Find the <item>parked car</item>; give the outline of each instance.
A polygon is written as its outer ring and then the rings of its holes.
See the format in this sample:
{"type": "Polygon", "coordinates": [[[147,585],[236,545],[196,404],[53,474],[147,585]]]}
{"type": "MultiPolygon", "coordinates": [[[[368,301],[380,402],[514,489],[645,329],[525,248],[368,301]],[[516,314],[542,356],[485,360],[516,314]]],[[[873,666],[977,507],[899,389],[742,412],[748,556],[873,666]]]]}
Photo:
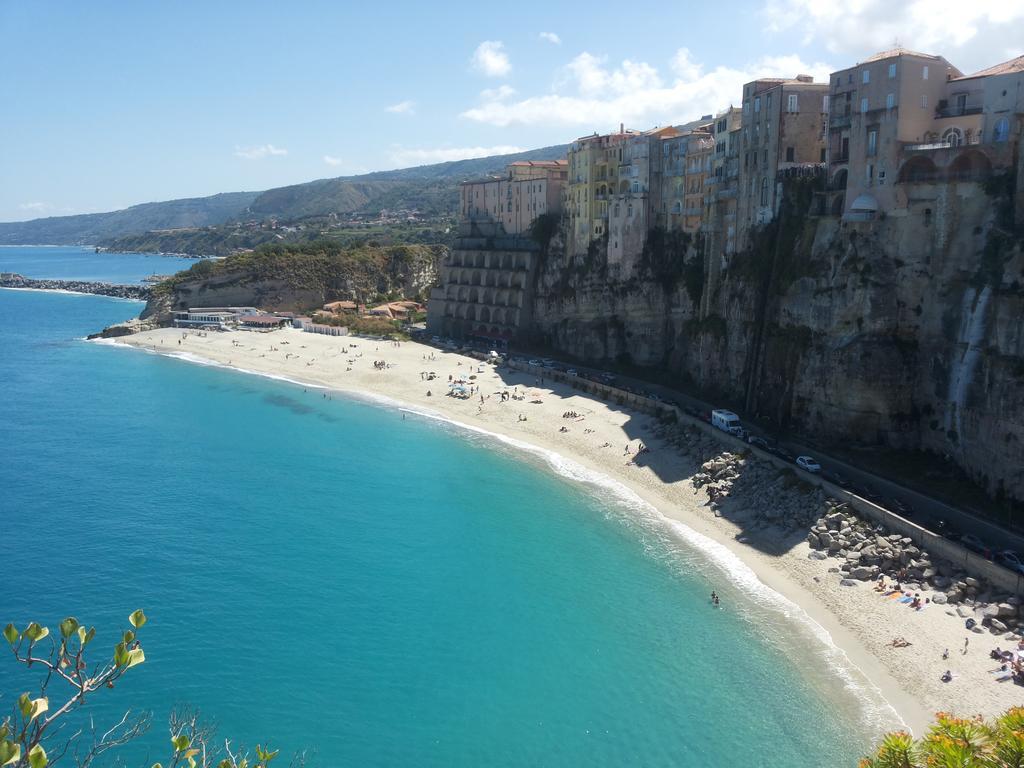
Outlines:
{"type": "Polygon", "coordinates": [[[989,547],[976,536],[972,534],[965,534],[959,539],[962,546],[985,557],[991,557],[991,551],[989,547]]]}
{"type": "Polygon", "coordinates": [[[578,370],[571,368],[566,371],[566,375],[575,377],[579,376],[578,370]]]}
{"type": "Polygon", "coordinates": [[[821,465],[815,461],[811,456],[804,455],[797,457],[796,462],[797,466],[798,466],[806,471],[813,473],[819,473],[821,470],[821,465]]]}
{"type": "Polygon", "coordinates": [[[769,451],[777,457],[786,462],[794,462],[795,458],[793,454],[784,448],[777,446],[775,446],[769,451]]]}
{"type": "Polygon", "coordinates": [[[756,435],[750,435],[747,439],[748,444],[749,444],[767,451],[771,449],[767,439],[756,435]]]}
{"type": "Polygon", "coordinates": [[[996,554],[995,561],[1007,568],[1020,574],[1024,574],[1024,559],[1021,558],[1020,554],[1012,550],[1002,550],[996,554]]]}
{"type": "Polygon", "coordinates": [[[528,365],[538,367],[542,366],[541,365],[541,361],[536,359],[533,359],[529,360],[528,365]]]}

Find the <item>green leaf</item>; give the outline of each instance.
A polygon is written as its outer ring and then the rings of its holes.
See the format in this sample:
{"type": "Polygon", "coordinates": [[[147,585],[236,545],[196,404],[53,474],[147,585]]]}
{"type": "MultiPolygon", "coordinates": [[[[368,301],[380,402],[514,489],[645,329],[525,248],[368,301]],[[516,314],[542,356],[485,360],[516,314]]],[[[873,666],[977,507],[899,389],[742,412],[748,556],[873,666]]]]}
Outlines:
{"type": "Polygon", "coordinates": [[[0,724],[0,742],[6,739],[9,734],[10,730],[6,720],[3,724],[0,724]]]}
{"type": "Polygon", "coordinates": [[[41,745],[38,744],[29,751],[28,755],[30,768],[45,768],[48,763],[48,759],[45,750],[41,745]]]}
{"type": "Polygon", "coordinates": [[[85,635],[84,639],[82,639],[83,645],[87,645],[95,637],[96,631],[95,627],[91,627],[85,635]]]}
{"type": "Polygon", "coordinates": [[[172,737],[171,742],[174,747],[176,752],[180,752],[186,750],[190,745],[190,741],[187,735],[183,734],[179,734],[178,736],[172,737]]]}
{"type": "Polygon", "coordinates": [[[19,639],[20,634],[13,624],[9,623],[3,631],[4,638],[12,645],[19,639]]]}
{"type": "Polygon", "coordinates": [[[23,693],[18,697],[17,704],[19,710],[24,718],[28,718],[31,713],[32,707],[32,702],[28,693],[23,693]]]}
{"type": "Polygon", "coordinates": [[[123,641],[125,645],[129,645],[134,642],[136,636],[134,632],[129,630],[124,633],[123,637],[123,641]]]}
{"type": "Polygon", "coordinates": [[[129,617],[130,622],[135,629],[139,629],[148,621],[142,609],[140,609],[133,612],[129,617]]]}
{"type": "Polygon", "coordinates": [[[0,742],[0,766],[6,766],[13,763],[17,763],[20,759],[21,755],[21,745],[12,741],[4,740],[0,742]]]}
{"type": "Polygon", "coordinates": [[[40,626],[37,622],[31,622],[23,634],[33,643],[43,639],[49,634],[49,628],[40,626]]]}
{"type": "Polygon", "coordinates": [[[128,652],[128,656],[126,668],[130,668],[144,662],[145,658],[144,652],[142,648],[138,648],[128,652]]]}
{"type": "Polygon", "coordinates": [[[114,656],[113,658],[115,663],[118,667],[125,665],[128,661],[128,652],[124,644],[125,643],[118,643],[115,647],[114,656]]]}
{"type": "Polygon", "coordinates": [[[60,623],[60,631],[63,638],[68,639],[79,627],[79,622],[73,617],[68,617],[60,623]]]}

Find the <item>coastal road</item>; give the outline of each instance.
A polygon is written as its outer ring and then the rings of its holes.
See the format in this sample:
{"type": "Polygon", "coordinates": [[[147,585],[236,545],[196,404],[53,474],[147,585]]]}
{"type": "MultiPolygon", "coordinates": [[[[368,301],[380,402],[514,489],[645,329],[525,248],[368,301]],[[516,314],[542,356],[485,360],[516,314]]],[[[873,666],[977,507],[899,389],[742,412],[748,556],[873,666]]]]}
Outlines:
{"type": "MultiPolygon", "coordinates": [[[[789,439],[776,440],[774,436],[744,421],[751,434],[766,438],[793,456],[811,455],[822,465],[824,474],[841,476],[851,487],[851,492],[881,506],[935,533],[954,531],[960,534],[973,534],[994,551],[1009,549],[1024,553],[1024,536],[1014,532],[965,510],[957,508],[830,455],[818,448],[789,439]],[[900,511],[892,500],[900,501],[907,509],[900,511]]],[[[615,373],[615,385],[637,393],[656,395],[666,401],[673,401],[681,407],[707,412],[718,406],[670,387],[615,373]]],[[[607,372],[597,368],[555,361],[556,367],[562,371],[572,368],[584,374],[599,375],[607,372]]],[[[513,353],[516,358],[528,361],[529,357],[513,353]]]]}

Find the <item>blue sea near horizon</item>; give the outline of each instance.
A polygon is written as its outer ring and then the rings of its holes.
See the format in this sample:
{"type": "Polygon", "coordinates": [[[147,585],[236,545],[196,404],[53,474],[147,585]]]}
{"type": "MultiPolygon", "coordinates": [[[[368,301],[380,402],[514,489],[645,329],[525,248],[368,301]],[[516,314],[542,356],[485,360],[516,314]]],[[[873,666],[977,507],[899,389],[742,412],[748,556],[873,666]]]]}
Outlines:
{"type": "Polygon", "coordinates": [[[0,246],[0,272],[14,272],[29,278],[108,282],[118,284],[133,284],[142,282],[143,278],[153,275],[169,275],[189,268],[196,263],[195,259],[146,253],[96,253],[92,246],[42,246],[0,246]]]}
{"type": "MultiPolygon", "coordinates": [[[[0,378],[6,389],[0,404],[0,478],[5,580],[0,621],[55,623],[68,614],[97,627],[96,653],[106,654],[134,608],[144,607],[150,619],[141,635],[148,660],[88,703],[97,724],[116,721],[126,708],[153,711],[153,730],[118,753],[132,766],[166,758],[168,711],[177,704],[197,705],[236,744],[272,743],[286,754],[308,748],[321,766],[806,766],[854,766],[881,726],[877,704],[826,669],[835,659],[794,617],[731,580],[720,567],[606,489],[560,477],[544,459],[436,420],[283,382],[82,340],[85,334],[135,314],[141,305],[102,297],[0,290],[0,378]],[[706,597],[712,588],[722,594],[727,610],[712,610],[706,597]]],[[[33,675],[0,654],[0,695],[28,691],[33,675]]]]}

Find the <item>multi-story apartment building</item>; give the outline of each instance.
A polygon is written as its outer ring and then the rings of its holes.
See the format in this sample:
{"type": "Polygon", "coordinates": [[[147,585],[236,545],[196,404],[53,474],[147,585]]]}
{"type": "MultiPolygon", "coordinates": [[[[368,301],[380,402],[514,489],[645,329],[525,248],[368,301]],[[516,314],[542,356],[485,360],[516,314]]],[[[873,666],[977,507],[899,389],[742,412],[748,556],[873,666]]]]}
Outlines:
{"type": "Polygon", "coordinates": [[[739,180],[737,212],[737,248],[743,248],[748,244],[750,230],[771,220],[776,215],[781,197],[780,171],[798,166],[819,165],[825,163],[825,135],[828,107],[828,83],[814,83],[812,76],[800,75],[793,79],[760,79],[744,85],[741,122],[739,180]]]}
{"type": "Polygon", "coordinates": [[[578,139],[571,144],[568,153],[568,177],[566,203],[569,219],[569,253],[584,253],[593,241],[601,239],[608,234],[608,209],[611,196],[617,188],[619,167],[622,163],[624,146],[628,139],[639,135],[637,131],[627,130],[621,125],[619,132],[602,135],[596,134],[578,139]]]}
{"type": "Polygon", "coordinates": [[[898,217],[910,214],[916,202],[922,202],[922,213],[930,214],[935,194],[922,191],[921,184],[979,181],[996,167],[1011,168],[1020,131],[1020,114],[1024,106],[1024,56],[967,76],[942,57],[898,49],[874,55],[861,63],[830,75],[832,100],[829,127],[829,212],[849,220],[871,220],[881,213],[898,217]]]}
{"type": "Polygon", "coordinates": [[[702,228],[707,237],[707,249],[710,254],[726,256],[735,251],[736,216],[739,170],[739,149],[742,124],[742,109],[731,107],[717,114],[713,125],[714,147],[710,170],[705,183],[704,210],[702,228]]]}
{"type": "Polygon", "coordinates": [[[830,105],[828,146],[829,186],[834,192],[829,203],[831,213],[855,219],[870,218],[880,209],[890,211],[897,207],[897,175],[904,145],[933,143],[935,131],[943,129],[936,119],[945,109],[948,80],[962,74],[942,57],[897,49],[878,54],[830,76],[830,105]]]}
{"type": "Polygon", "coordinates": [[[567,162],[563,160],[548,161],[518,161],[507,166],[505,176],[488,178],[464,182],[460,187],[460,210],[462,218],[469,221],[491,221],[501,224],[506,234],[515,235],[527,233],[534,220],[541,214],[561,212],[567,176],[567,162]]]}
{"type": "Polygon", "coordinates": [[[704,183],[710,168],[714,150],[713,124],[710,115],[699,120],[679,127],[676,135],[665,137],[660,143],[661,191],[657,222],[668,230],[677,230],[693,233],[700,229],[703,216],[704,183]]]}
{"type": "Polygon", "coordinates": [[[608,264],[621,264],[626,257],[639,255],[643,248],[647,233],[655,222],[661,183],[660,144],[664,139],[674,137],[679,133],[678,129],[671,127],[658,128],[628,137],[622,144],[622,160],[617,170],[617,187],[611,194],[608,204],[608,264]]]}

